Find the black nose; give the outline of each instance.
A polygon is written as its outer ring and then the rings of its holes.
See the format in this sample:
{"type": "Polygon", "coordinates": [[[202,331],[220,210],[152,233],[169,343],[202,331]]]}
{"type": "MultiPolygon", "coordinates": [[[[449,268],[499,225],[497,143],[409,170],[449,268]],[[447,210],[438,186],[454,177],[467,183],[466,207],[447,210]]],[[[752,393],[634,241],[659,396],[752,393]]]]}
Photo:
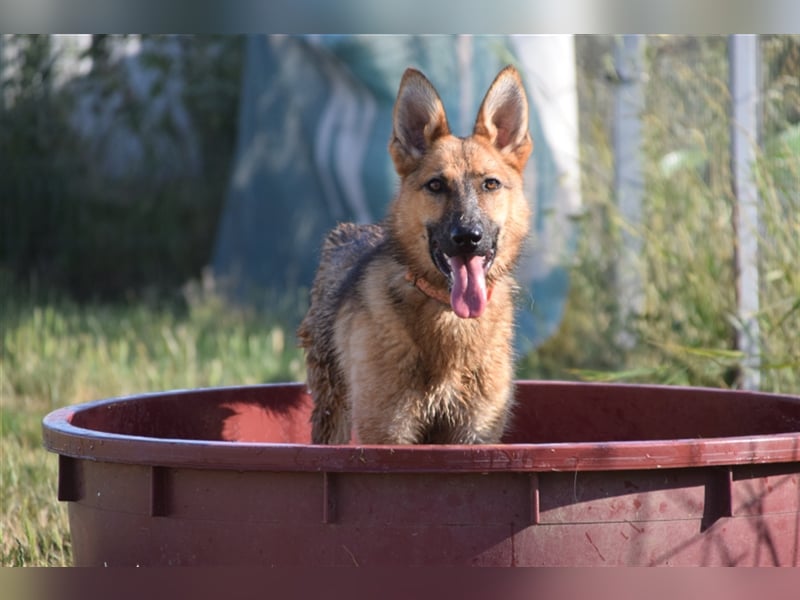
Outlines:
{"type": "Polygon", "coordinates": [[[483,237],[483,232],[482,227],[478,224],[472,224],[470,225],[460,225],[456,226],[451,229],[451,240],[458,250],[465,252],[474,251],[477,247],[483,237]]]}

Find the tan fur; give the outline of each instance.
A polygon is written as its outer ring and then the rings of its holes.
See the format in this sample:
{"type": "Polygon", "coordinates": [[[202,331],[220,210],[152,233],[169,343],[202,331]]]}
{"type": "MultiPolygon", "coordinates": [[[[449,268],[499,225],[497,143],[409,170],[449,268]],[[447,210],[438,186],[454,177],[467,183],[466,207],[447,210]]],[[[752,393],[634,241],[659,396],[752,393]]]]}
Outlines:
{"type": "Polygon", "coordinates": [[[401,184],[384,222],[376,225],[340,224],[326,239],[312,291],[310,308],[297,333],[306,353],[308,385],[315,401],[312,438],[315,443],[411,444],[416,443],[492,443],[500,440],[512,407],[513,268],[528,229],[529,208],[522,191],[522,171],[532,147],[527,125],[527,102],[517,71],[509,66],[498,75],[481,104],[472,137],[460,138],[451,135],[439,95],[420,72],[408,68],[401,82],[394,111],[394,129],[389,147],[401,184]],[[439,248],[436,236],[448,235],[462,220],[481,224],[482,242],[488,249],[492,234],[491,265],[484,278],[491,294],[483,312],[475,318],[461,318],[441,299],[448,297],[451,278],[438,267],[432,256],[439,248]],[[447,192],[433,192],[427,186],[434,179],[445,183],[447,192]]]}

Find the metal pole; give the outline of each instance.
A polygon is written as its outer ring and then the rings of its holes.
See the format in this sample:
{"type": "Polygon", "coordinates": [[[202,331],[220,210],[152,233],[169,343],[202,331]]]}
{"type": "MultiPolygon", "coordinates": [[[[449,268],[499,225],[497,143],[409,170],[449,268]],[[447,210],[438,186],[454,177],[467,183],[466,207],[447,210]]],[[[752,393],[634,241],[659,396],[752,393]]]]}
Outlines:
{"type": "Polygon", "coordinates": [[[644,306],[644,293],[641,258],[643,243],[638,231],[641,225],[642,201],[644,186],[641,151],[642,129],[641,116],[644,109],[644,35],[623,35],[616,46],[615,59],[618,82],[614,103],[615,182],[617,206],[623,223],[622,236],[622,252],[616,270],[617,293],[619,300],[619,314],[622,325],[617,341],[625,348],[632,348],[636,341],[628,325],[629,320],[642,313],[644,306]]]}
{"type": "Polygon", "coordinates": [[[744,354],[742,365],[742,388],[749,390],[758,390],[760,386],[759,299],[758,243],[759,233],[759,200],[754,171],[759,135],[759,62],[758,39],[757,35],[730,35],[729,40],[729,75],[732,104],[731,127],[731,151],[733,186],[736,202],[734,222],[736,238],[736,259],[738,317],[737,346],[744,354]]]}

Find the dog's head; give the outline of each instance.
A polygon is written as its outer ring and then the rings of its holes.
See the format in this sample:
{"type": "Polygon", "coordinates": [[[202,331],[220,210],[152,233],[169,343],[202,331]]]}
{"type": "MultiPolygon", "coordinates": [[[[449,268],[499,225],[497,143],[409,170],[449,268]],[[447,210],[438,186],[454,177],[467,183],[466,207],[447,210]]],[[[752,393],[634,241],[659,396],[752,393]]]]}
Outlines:
{"type": "Polygon", "coordinates": [[[490,87],[481,105],[471,136],[463,138],[452,136],[441,100],[430,82],[418,70],[408,69],[402,78],[393,114],[393,134],[389,149],[401,181],[401,188],[389,214],[394,236],[415,273],[435,286],[449,289],[451,307],[460,318],[479,317],[489,301],[492,283],[513,268],[528,228],[529,208],[523,194],[522,172],[532,148],[528,127],[528,103],[518,72],[510,65],[500,72],[490,87]]]}

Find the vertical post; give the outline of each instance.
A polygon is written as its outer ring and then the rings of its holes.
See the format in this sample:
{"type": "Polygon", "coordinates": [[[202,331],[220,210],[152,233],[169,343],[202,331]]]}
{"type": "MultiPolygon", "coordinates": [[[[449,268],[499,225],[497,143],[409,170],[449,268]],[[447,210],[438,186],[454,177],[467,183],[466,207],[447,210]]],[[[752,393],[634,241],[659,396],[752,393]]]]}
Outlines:
{"type": "MultiPolygon", "coordinates": [[[[1,84],[4,78],[5,60],[5,45],[4,43],[6,34],[0,34],[0,82],[1,84]]],[[[5,109],[5,93],[0,89],[0,112],[3,112],[5,109]]]]}
{"type": "Polygon", "coordinates": [[[618,209],[623,222],[622,233],[622,252],[616,270],[616,282],[620,308],[619,316],[623,327],[616,341],[626,348],[631,348],[636,342],[634,335],[627,326],[629,319],[641,313],[644,307],[644,294],[641,259],[642,249],[642,239],[638,232],[641,223],[642,199],[644,186],[641,151],[642,128],[641,117],[644,107],[644,81],[643,76],[644,40],[642,35],[623,35],[616,45],[615,52],[616,70],[619,78],[614,103],[615,190],[618,209]]]}
{"type": "Polygon", "coordinates": [[[458,126],[460,135],[465,135],[470,129],[473,124],[471,116],[475,108],[473,73],[474,68],[473,59],[473,39],[471,34],[458,34],[455,47],[458,68],[459,88],[458,126]]]}
{"type": "Polygon", "coordinates": [[[759,325],[757,317],[759,310],[759,281],[758,258],[759,218],[758,204],[759,200],[754,171],[759,134],[759,64],[758,35],[730,35],[729,40],[729,79],[731,95],[731,152],[733,187],[736,203],[734,222],[736,240],[735,255],[737,304],[738,316],[737,346],[744,354],[742,365],[742,388],[755,391],[760,388],[759,325]]]}

